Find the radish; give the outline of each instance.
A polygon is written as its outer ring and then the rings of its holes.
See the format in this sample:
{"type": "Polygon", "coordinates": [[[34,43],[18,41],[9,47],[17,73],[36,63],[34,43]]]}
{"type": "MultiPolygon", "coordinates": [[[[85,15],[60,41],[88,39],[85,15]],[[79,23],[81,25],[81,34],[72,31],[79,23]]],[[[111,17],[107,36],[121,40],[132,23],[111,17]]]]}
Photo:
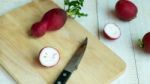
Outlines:
{"type": "Polygon", "coordinates": [[[46,67],[51,67],[56,65],[59,61],[60,57],[59,53],[55,48],[47,47],[45,48],[43,48],[40,52],[39,56],[39,60],[41,64],[42,65],[46,67]]]}
{"type": "Polygon", "coordinates": [[[129,21],[135,18],[137,14],[138,10],[136,5],[130,1],[128,0],[120,0],[116,3],[115,10],[116,14],[118,18],[125,21],[129,21]]]}
{"type": "Polygon", "coordinates": [[[44,23],[38,22],[34,24],[33,25],[31,31],[32,36],[36,37],[40,37],[44,35],[46,33],[47,29],[47,25],[44,23]]]}
{"type": "Polygon", "coordinates": [[[121,36],[121,32],[119,27],[117,25],[109,23],[110,24],[106,24],[103,31],[105,37],[111,40],[113,40],[117,39],[121,36]]]}
{"type": "Polygon", "coordinates": [[[149,32],[147,33],[143,36],[142,42],[141,40],[140,43],[140,47],[144,48],[145,51],[149,53],[150,53],[150,32],[149,32]]]}
{"type": "Polygon", "coordinates": [[[67,15],[66,11],[62,10],[64,9],[57,8],[55,8],[49,11],[43,16],[42,21],[43,22],[44,21],[45,23],[45,20],[48,24],[47,30],[48,29],[50,31],[54,31],[59,29],[63,27],[67,19],[67,15]]]}
{"type": "Polygon", "coordinates": [[[44,15],[40,22],[38,22],[32,25],[31,31],[33,36],[38,37],[40,37],[44,35],[47,30],[51,31],[55,31],[58,30],[63,27],[67,19],[67,14],[63,9],[57,8],[55,8],[49,11],[45,14],[44,15]]]}

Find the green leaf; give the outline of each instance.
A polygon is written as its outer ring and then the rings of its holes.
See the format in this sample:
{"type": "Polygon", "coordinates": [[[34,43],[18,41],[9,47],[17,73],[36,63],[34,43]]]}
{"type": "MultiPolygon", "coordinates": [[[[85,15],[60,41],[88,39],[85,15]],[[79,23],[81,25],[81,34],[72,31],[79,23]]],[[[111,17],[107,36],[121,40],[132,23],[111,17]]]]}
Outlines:
{"type": "Polygon", "coordinates": [[[141,39],[138,39],[137,43],[140,48],[144,48],[144,44],[141,39]]]}
{"type": "Polygon", "coordinates": [[[73,1],[68,0],[64,0],[65,5],[69,8],[66,9],[68,15],[72,17],[74,17],[79,16],[77,17],[87,16],[87,14],[86,13],[82,13],[80,12],[82,7],[83,7],[84,0],[71,0],[73,1]]]}
{"type": "Polygon", "coordinates": [[[69,0],[64,0],[65,5],[68,5],[70,3],[69,0]]]}
{"type": "Polygon", "coordinates": [[[82,7],[83,5],[84,0],[79,0],[79,1],[81,5],[82,7]]]}

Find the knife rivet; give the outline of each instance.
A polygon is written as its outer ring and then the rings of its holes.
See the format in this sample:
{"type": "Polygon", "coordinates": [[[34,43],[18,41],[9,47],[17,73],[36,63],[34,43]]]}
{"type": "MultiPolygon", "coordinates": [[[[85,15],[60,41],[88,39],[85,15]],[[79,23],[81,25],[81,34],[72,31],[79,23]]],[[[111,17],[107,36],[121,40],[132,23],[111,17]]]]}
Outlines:
{"type": "Polygon", "coordinates": [[[64,78],[66,76],[68,75],[65,73],[63,73],[64,78]]]}

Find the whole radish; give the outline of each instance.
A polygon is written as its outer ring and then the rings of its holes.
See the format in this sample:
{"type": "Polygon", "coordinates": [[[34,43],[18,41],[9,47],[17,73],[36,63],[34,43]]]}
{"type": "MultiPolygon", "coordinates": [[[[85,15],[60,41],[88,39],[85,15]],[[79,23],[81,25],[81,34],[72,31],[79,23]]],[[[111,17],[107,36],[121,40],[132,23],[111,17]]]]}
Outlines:
{"type": "Polygon", "coordinates": [[[63,27],[67,19],[67,15],[66,11],[62,10],[64,9],[57,8],[55,8],[49,11],[43,16],[42,21],[43,22],[47,22],[47,30],[52,31],[58,30],[59,29],[63,27]]]}
{"type": "Polygon", "coordinates": [[[45,13],[40,22],[38,22],[32,25],[31,31],[32,35],[36,37],[40,37],[44,35],[47,30],[51,31],[55,31],[58,30],[63,27],[67,19],[67,14],[63,9],[59,8],[55,8],[53,9],[52,9],[46,13],[45,13]]]}
{"type": "Polygon", "coordinates": [[[135,18],[137,15],[138,10],[136,5],[130,1],[128,0],[120,0],[116,3],[115,10],[116,14],[118,18],[125,21],[129,21],[135,18]]]}
{"type": "Polygon", "coordinates": [[[45,29],[45,28],[42,30],[42,29],[41,28],[46,25],[46,29],[49,31],[55,31],[61,29],[64,25],[67,19],[67,15],[75,18],[77,15],[78,17],[87,16],[87,14],[85,13],[83,13],[80,11],[83,6],[84,0],[80,0],[74,1],[64,0],[65,5],[69,8],[66,8],[66,10],[64,10],[60,8],[54,8],[45,13],[42,18],[40,22],[39,23],[39,24],[34,25],[36,24],[34,24],[31,29],[33,37],[34,36],[39,37],[43,36],[45,32],[43,30],[46,30],[45,29]],[[36,29],[35,27],[36,25],[36,29]],[[41,30],[43,31],[39,31],[41,30]],[[42,25],[39,25],[40,24],[42,25]]]}
{"type": "Polygon", "coordinates": [[[150,32],[149,32],[145,34],[143,38],[141,43],[141,47],[145,49],[144,50],[149,53],[150,53],[150,32]]]}
{"type": "Polygon", "coordinates": [[[43,22],[44,23],[38,22],[34,24],[33,23],[31,30],[31,32],[32,36],[36,37],[40,37],[44,35],[46,33],[47,29],[47,24],[46,24],[43,22]]]}

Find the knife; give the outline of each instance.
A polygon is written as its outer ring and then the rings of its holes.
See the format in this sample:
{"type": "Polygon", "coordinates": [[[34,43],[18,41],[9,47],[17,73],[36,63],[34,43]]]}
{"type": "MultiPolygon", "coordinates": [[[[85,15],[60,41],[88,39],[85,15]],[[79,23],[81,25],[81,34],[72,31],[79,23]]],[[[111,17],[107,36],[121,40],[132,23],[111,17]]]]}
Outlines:
{"type": "Polygon", "coordinates": [[[85,39],[75,52],[70,60],[64,69],[58,77],[54,84],[66,84],[67,81],[71,75],[76,69],[77,71],[78,65],[79,65],[82,58],[86,49],[88,38],[86,37],[85,39]]]}

